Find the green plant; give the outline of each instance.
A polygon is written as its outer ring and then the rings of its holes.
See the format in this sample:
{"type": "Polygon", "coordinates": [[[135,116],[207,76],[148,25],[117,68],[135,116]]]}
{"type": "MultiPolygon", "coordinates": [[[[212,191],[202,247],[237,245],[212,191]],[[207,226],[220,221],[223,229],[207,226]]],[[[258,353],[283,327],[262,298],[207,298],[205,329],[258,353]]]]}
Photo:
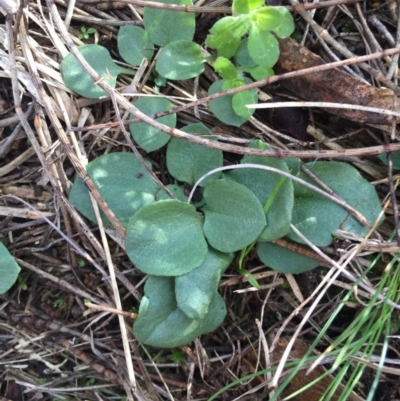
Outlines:
{"type": "Polygon", "coordinates": [[[19,272],[20,272],[20,268],[5,246],[0,241],[0,277],[2,278],[0,281],[0,294],[2,294],[9,290],[12,286],[17,280],[19,272]]]}
{"type": "Polygon", "coordinates": [[[90,35],[96,33],[96,29],[92,27],[88,28],[87,28],[84,26],[82,26],[81,29],[81,34],[79,35],[79,39],[90,39],[90,35]]]}
{"type": "MultiPolygon", "coordinates": [[[[280,160],[268,157],[246,156],[238,166],[222,167],[222,152],[173,138],[167,145],[167,168],[173,177],[193,186],[203,173],[213,168],[217,170],[213,175],[199,182],[204,199],[197,207],[182,200],[164,199],[148,173],[132,153],[115,153],[102,156],[89,163],[86,170],[97,188],[126,229],[125,249],[128,256],[138,269],[150,275],[144,288],[144,295],[134,327],[136,338],[149,345],[173,348],[189,342],[201,334],[212,331],[224,320],[226,309],[223,300],[217,291],[220,278],[233,259],[234,253],[256,246],[259,259],[278,272],[299,273],[315,268],[319,262],[270,243],[277,238],[288,237],[297,242],[303,242],[291,230],[291,223],[321,247],[328,245],[340,227],[363,237],[368,231],[368,227],[364,226],[339,205],[311,189],[280,175],[290,177],[288,164],[295,174],[292,178],[306,182],[312,180],[297,168],[299,162],[280,160]]],[[[337,162],[317,162],[305,164],[316,176],[361,213],[372,224],[382,211],[379,199],[373,187],[350,165],[337,162]]],[[[89,219],[96,222],[87,189],[78,177],[71,190],[70,201],[89,219]]],[[[208,132],[204,126],[198,124],[184,128],[190,133],[208,132]]],[[[269,146],[260,141],[252,141],[250,146],[264,149],[269,146]]],[[[106,227],[111,224],[104,219],[106,227]]]]}

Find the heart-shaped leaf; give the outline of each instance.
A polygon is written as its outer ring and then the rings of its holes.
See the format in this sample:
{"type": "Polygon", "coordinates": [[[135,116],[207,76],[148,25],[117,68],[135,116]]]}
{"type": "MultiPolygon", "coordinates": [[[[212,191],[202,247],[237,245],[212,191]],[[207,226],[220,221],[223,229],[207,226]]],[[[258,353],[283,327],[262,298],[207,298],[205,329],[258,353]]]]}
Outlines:
{"type": "Polygon", "coordinates": [[[128,223],[125,244],[127,255],[137,268],[148,274],[160,276],[178,276],[190,272],[202,263],[207,252],[207,246],[202,229],[202,219],[197,213],[193,206],[176,200],[164,200],[144,207],[134,214],[128,223]]]}
{"type": "Polygon", "coordinates": [[[281,273],[297,274],[312,270],[321,264],[314,259],[298,253],[294,251],[269,242],[268,242],[258,244],[257,254],[261,262],[273,269],[281,273]]]}
{"type": "MultiPolygon", "coordinates": [[[[370,229],[362,225],[342,207],[298,183],[294,183],[295,195],[295,205],[293,211],[293,223],[315,246],[328,246],[332,241],[332,235],[337,235],[338,228],[364,237],[370,229]]],[[[364,216],[372,226],[382,210],[380,201],[374,187],[365,180],[354,167],[348,164],[339,162],[313,162],[305,164],[308,169],[331,189],[364,216]]],[[[293,240],[302,243],[303,241],[295,234],[291,232],[288,236],[293,240]]],[[[300,172],[299,177],[316,185],[305,173],[300,172]]]]}
{"type": "Polygon", "coordinates": [[[254,193],[244,186],[233,181],[222,179],[210,181],[205,187],[204,196],[206,204],[202,209],[205,215],[204,229],[204,233],[210,245],[221,252],[233,252],[242,249],[256,240],[266,225],[266,220],[262,205],[254,193]]]}
{"type": "MultiPolygon", "coordinates": [[[[166,157],[168,170],[171,175],[178,180],[192,185],[204,174],[213,169],[223,165],[223,156],[221,150],[213,149],[176,138],[171,138],[170,142],[168,143],[166,157]]],[[[187,125],[182,130],[189,133],[201,135],[201,134],[212,135],[212,133],[203,123],[187,125]]],[[[210,180],[218,178],[221,173],[217,173],[201,182],[202,187],[210,180]]]]}
{"type": "MultiPolygon", "coordinates": [[[[129,220],[135,212],[144,206],[155,202],[155,195],[159,188],[153,178],[137,158],[136,156],[130,153],[122,153],[118,152],[104,155],[97,158],[87,165],[87,173],[102,196],[110,208],[122,224],[126,226],[129,220]]],[[[96,223],[96,219],[88,191],[81,178],[78,177],[75,181],[70,192],[69,198],[72,204],[86,217],[96,223]]],[[[111,224],[104,216],[103,220],[106,227],[112,228],[111,224]]],[[[147,166],[151,169],[151,164],[146,162],[147,166]]]]}
{"type": "MultiPolygon", "coordinates": [[[[161,148],[163,146],[172,138],[167,134],[157,129],[146,123],[142,122],[143,123],[130,124],[129,126],[131,134],[139,146],[140,146],[147,152],[151,152],[161,148]]],[[[140,111],[147,115],[150,115],[171,109],[173,106],[167,99],[160,97],[142,97],[133,103],[140,111]]],[[[176,114],[172,114],[159,118],[157,121],[170,127],[175,127],[176,123],[176,114]]],[[[135,118],[133,115],[130,115],[131,120],[135,118]]]]}
{"type": "Polygon", "coordinates": [[[156,71],[162,76],[168,79],[175,80],[184,80],[196,77],[204,71],[204,58],[202,54],[200,46],[193,42],[186,40],[178,40],[167,44],[166,46],[162,48],[157,58],[156,67],[156,71]]]}
{"type": "MultiPolygon", "coordinates": [[[[145,29],[148,34],[151,41],[158,46],[165,46],[169,43],[179,40],[186,40],[190,41],[193,39],[195,30],[195,14],[181,11],[176,11],[154,8],[145,7],[143,14],[143,22],[145,29]]],[[[160,3],[168,4],[187,5],[192,5],[191,0],[161,0],[160,3]]]]}
{"type": "Polygon", "coordinates": [[[144,58],[150,61],[152,59],[154,52],[154,46],[148,37],[147,32],[143,28],[133,25],[127,25],[120,28],[117,39],[118,49],[122,58],[128,63],[135,66],[139,66],[144,58]]]}
{"type": "Polygon", "coordinates": [[[16,281],[18,277],[19,271],[20,273],[20,268],[5,246],[0,241],[0,278],[1,276],[0,285],[0,294],[3,294],[9,290],[16,281]]]}
{"type": "MultiPolygon", "coordinates": [[[[96,99],[108,94],[95,83],[86,72],[74,56],[70,52],[62,61],[60,65],[61,72],[65,85],[80,95],[89,98],[96,99]]],[[[91,44],[79,46],[79,51],[88,63],[109,85],[115,88],[117,76],[121,73],[126,71],[126,69],[119,67],[112,59],[107,49],[99,45],[91,44]]]]}
{"type": "Polygon", "coordinates": [[[177,304],[180,309],[190,318],[195,320],[204,319],[208,313],[212,302],[217,292],[220,279],[222,274],[232,261],[234,255],[231,253],[222,253],[210,248],[203,262],[199,267],[184,275],[175,278],[175,289],[177,304]]]}
{"type": "Polygon", "coordinates": [[[134,324],[134,333],[137,340],[147,345],[165,348],[172,348],[184,345],[192,341],[199,336],[206,333],[214,331],[224,320],[226,313],[226,309],[225,304],[221,296],[217,293],[213,300],[208,313],[203,320],[192,320],[184,313],[180,309],[177,305],[175,295],[175,279],[172,277],[162,277],[150,276],[147,281],[144,288],[145,296],[143,297],[140,305],[138,317],[134,324]]]}

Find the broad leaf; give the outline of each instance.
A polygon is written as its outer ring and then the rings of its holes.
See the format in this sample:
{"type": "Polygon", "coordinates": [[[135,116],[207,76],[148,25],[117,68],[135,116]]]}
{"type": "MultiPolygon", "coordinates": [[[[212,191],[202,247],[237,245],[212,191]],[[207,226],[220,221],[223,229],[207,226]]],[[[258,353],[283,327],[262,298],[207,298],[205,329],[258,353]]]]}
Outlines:
{"type": "Polygon", "coordinates": [[[212,302],[217,292],[220,279],[222,274],[232,261],[234,255],[231,253],[222,253],[210,248],[203,262],[199,267],[184,275],[175,278],[175,288],[177,304],[180,309],[190,318],[195,320],[204,319],[209,311],[212,302]]]}
{"type": "Polygon", "coordinates": [[[217,48],[217,54],[219,57],[223,57],[229,59],[233,57],[236,53],[239,46],[241,42],[241,38],[234,38],[229,41],[230,42],[225,42],[223,46],[217,48]]]}
{"type": "Polygon", "coordinates": [[[267,67],[271,67],[277,62],[279,55],[279,45],[277,39],[270,33],[266,31],[257,29],[253,27],[250,30],[248,41],[248,47],[249,53],[254,62],[259,65],[267,67]]]}
{"type": "Polygon", "coordinates": [[[233,181],[222,179],[210,181],[205,187],[204,196],[206,204],[202,209],[205,215],[204,229],[204,233],[210,245],[214,248],[222,252],[233,252],[242,249],[256,240],[266,225],[266,220],[262,205],[254,193],[244,186],[233,181]]]}
{"type": "MultiPolygon", "coordinates": [[[[142,122],[143,123],[129,124],[130,131],[137,144],[147,152],[151,152],[161,148],[163,146],[172,138],[167,134],[157,129],[146,123],[142,122]]],[[[173,106],[167,99],[160,97],[142,97],[133,103],[140,111],[147,115],[150,115],[171,109],[173,106]]],[[[157,121],[170,127],[175,127],[176,123],[176,114],[172,114],[159,118],[157,121]]],[[[130,119],[134,119],[135,115],[130,115],[130,119]]]]}
{"type": "Polygon", "coordinates": [[[234,13],[241,14],[247,14],[251,11],[257,8],[262,6],[264,4],[264,0],[234,0],[232,6],[232,10],[234,13]]]}
{"type": "Polygon", "coordinates": [[[255,62],[250,56],[248,48],[248,38],[244,38],[241,42],[235,55],[235,57],[236,63],[243,67],[247,67],[249,68],[258,66],[255,62]]]}
{"type": "Polygon", "coordinates": [[[308,257],[287,248],[268,242],[258,244],[257,254],[261,262],[273,269],[281,273],[298,274],[311,270],[317,267],[320,263],[314,259],[308,257]]]}
{"type": "Polygon", "coordinates": [[[17,280],[19,272],[20,272],[20,268],[5,246],[0,241],[0,278],[1,276],[0,285],[0,294],[3,294],[9,290],[17,280]]]}
{"type": "Polygon", "coordinates": [[[162,48],[158,56],[156,64],[156,71],[162,76],[168,79],[175,80],[184,80],[196,77],[204,71],[204,58],[202,54],[200,46],[193,42],[186,40],[177,40],[168,44],[162,48]]]}
{"type": "Polygon", "coordinates": [[[249,91],[251,90],[247,90],[234,94],[232,98],[232,107],[234,111],[238,116],[243,118],[248,119],[254,114],[255,110],[256,109],[247,108],[246,106],[250,104],[253,104],[254,98],[252,92],[249,91]]]}
{"type": "MultiPolygon", "coordinates": [[[[61,72],[65,85],[80,95],[89,98],[96,99],[108,94],[94,82],[86,72],[74,56],[70,52],[62,61],[60,65],[61,72]]],[[[126,71],[126,69],[119,67],[112,59],[108,50],[101,46],[93,44],[79,46],[79,51],[91,67],[111,86],[115,89],[117,76],[121,73],[126,71]]]]}
{"type": "Polygon", "coordinates": [[[133,25],[128,25],[121,27],[118,33],[118,49],[121,56],[127,63],[135,66],[139,66],[144,58],[150,61],[154,53],[154,46],[148,37],[147,32],[143,28],[133,25]]]}
{"type": "MultiPolygon", "coordinates": [[[[362,225],[343,208],[332,201],[295,182],[294,186],[295,194],[295,204],[293,210],[293,224],[313,243],[317,246],[328,246],[332,241],[332,236],[336,236],[339,229],[350,232],[362,237],[368,233],[369,228],[362,225]]],[[[312,162],[305,165],[310,171],[350,205],[363,215],[371,225],[375,222],[382,209],[380,201],[374,187],[365,180],[354,167],[349,164],[338,162],[312,162]]],[[[301,172],[299,177],[316,185],[305,173],[301,172]]],[[[298,242],[303,242],[298,236],[291,232],[288,237],[298,242]]]]}
{"type": "Polygon", "coordinates": [[[223,57],[218,57],[215,62],[214,66],[214,70],[224,79],[229,80],[236,79],[238,76],[238,72],[236,68],[227,58],[223,57]]]}
{"type": "MultiPolygon", "coordinates": [[[[201,145],[192,143],[178,138],[172,138],[168,144],[167,149],[166,158],[168,170],[171,175],[178,180],[192,185],[202,176],[209,171],[223,165],[223,156],[222,151],[216,149],[212,149],[201,145]]],[[[212,135],[212,132],[202,124],[192,124],[182,128],[183,131],[194,134],[201,134],[212,135]]],[[[218,178],[221,173],[216,173],[202,182],[200,186],[204,186],[210,180],[218,178]]]]}
{"type": "MultiPolygon", "coordinates": [[[[164,46],[174,41],[181,40],[186,40],[190,41],[193,39],[195,30],[195,14],[180,11],[176,11],[152,8],[145,7],[143,14],[143,23],[150,40],[155,44],[159,46],[164,46]]],[[[191,0],[161,0],[160,3],[169,4],[188,5],[192,5],[191,0]]]]}
{"type": "Polygon", "coordinates": [[[192,341],[199,336],[206,333],[214,331],[224,320],[226,313],[226,309],[225,304],[221,296],[217,293],[213,300],[206,317],[202,320],[192,320],[177,306],[175,294],[175,279],[172,277],[162,277],[150,276],[147,281],[144,288],[145,296],[143,297],[140,305],[138,317],[134,324],[134,334],[137,340],[147,345],[164,348],[172,348],[184,345],[192,341]]]}
{"type": "Polygon", "coordinates": [[[274,30],[280,26],[284,17],[282,13],[280,12],[278,7],[264,7],[259,9],[255,10],[251,13],[251,18],[253,22],[259,31],[264,30],[270,30],[268,31],[274,30]]]}
{"type": "MultiPolygon", "coordinates": [[[[277,191],[266,213],[267,225],[258,239],[260,241],[271,241],[285,236],[290,230],[290,225],[292,218],[292,212],[294,200],[294,193],[292,181],[287,178],[277,191]]],[[[282,176],[269,171],[249,168],[250,169],[235,169],[226,173],[227,177],[249,188],[257,197],[263,206],[268,202],[272,194],[279,183],[282,176]]],[[[287,166],[283,160],[271,157],[249,156],[245,155],[240,164],[249,163],[258,164],[276,168],[285,172],[289,172],[287,166]]],[[[252,141],[251,146],[262,149],[270,148],[260,141],[252,141]]]]}
{"type": "Polygon", "coordinates": [[[190,272],[202,263],[207,252],[207,246],[202,229],[202,219],[196,212],[194,206],[175,200],[164,200],[144,207],[132,216],[128,224],[125,243],[126,251],[128,256],[138,269],[148,274],[160,276],[177,276],[190,272]]]}
{"type": "MultiPolygon", "coordinates": [[[[135,212],[144,206],[154,202],[156,193],[159,189],[153,178],[137,158],[132,153],[111,153],[99,157],[87,165],[87,173],[102,196],[110,208],[122,224],[126,227],[129,220],[135,212]]],[[[86,217],[96,223],[96,219],[88,191],[81,178],[78,177],[75,181],[70,192],[69,198],[72,204],[86,217]]],[[[111,223],[103,216],[103,221],[106,227],[112,228],[111,223]]],[[[146,162],[147,166],[151,169],[151,164],[146,162]]]]}
{"type": "MultiPolygon", "coordinates": [[[[209,102],[209,106],[214,115],[221,121],[226,124],[239,127],[248,120],[241,117],[236,114],[234,110],[232,105],[232,101],[233,95],[229,95],[221,98],[216,99],[209,102]]],[[[222,91],[222,87],[226,81],[225,80],[221,80],[213,83],[210,87],[208,91],[208,96],[222,91]]],[[[255,89],[249,90],[252,94],[254,103],[257,103],[257,90],[255,89]]],[[[252,82],[252,81],[247,78],[243,78],[246,84],[252,82]]]]}
{"type": "Polygon", "coordinates": [[[272,68],[268,67],[260,66],[255,66],[257,67],[243,68],[244,73],[245,72],[246,72],[251,75],[254,80],[262,80],[270,76],[274,76],[274,72],[272,68]]]}

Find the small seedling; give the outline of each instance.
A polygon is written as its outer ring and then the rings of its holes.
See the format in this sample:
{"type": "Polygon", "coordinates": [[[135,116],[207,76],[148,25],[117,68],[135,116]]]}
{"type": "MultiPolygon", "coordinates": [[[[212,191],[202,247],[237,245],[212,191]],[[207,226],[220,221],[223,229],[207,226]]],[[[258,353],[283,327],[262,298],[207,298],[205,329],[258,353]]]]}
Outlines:
{"type": "Polygon", "coordinates": [[[79,36],[79,38],[80,40],[85,39],[87,40],[90,39],[90,35],[94,34],[98,31],[93,27],[87,28],[84,26],[82,26],[81,29],[81,33],[79,36]]]}

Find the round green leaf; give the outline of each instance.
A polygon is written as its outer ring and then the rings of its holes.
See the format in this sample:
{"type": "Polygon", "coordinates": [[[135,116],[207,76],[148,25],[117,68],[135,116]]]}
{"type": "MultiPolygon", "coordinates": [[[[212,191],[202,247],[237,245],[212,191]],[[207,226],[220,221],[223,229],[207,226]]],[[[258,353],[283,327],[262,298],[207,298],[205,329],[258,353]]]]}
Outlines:
{"type": "MultiPolygon", "coordinates": [[[[176,179],[192,185],[203,175],[212,169],[223,166],[223,156],[222,151],[185,141],[178,138],[171,138],[170,142],[168,143],[166,157],[168,171],[176,179]]],[[[202,124],[192,124],[182,128],[183,131],[194,134],[213,134],[210,130],[202,124]]],[[[215,173],[214,175],[204,180],[201,184],[203,186],[210,180],[218,178],[221,173],[215,173]]]]}
{"type": "Polygon", "coordinates": [[[235,55],[235,57],[236,63],[243,67],[250,67],[248,68],[254,67],[257,65],[254,61],[250,56],[248,49],[248,38],[244,38],[241,42],[235,55]]]}
{"type": "Polygon", "coordinates": [[[125,243],[126,251],[128,256],[138,269],[148,274],[162,276],[177,276],[190,272],[202,263],[207,252],[207,246],[202,229],[202,219],[196,212],[194,206],[175,200],[164,200],[144,207],[132,216],[128,224],[125,243]]]}
{"type": "Polygon", "coordinates": [[[232,261],[234,253],[222,253],[210,248],[203,262],[199,267],[184,275],[175,278],[175,289],[177,304],[179,307],[189,318],[197,320],[205,318],[209,310],[218,289],[218,285],[222,274],[232,261]]]}
{"type": "Polygon", "coordinates": [[[276,10],[280,12],[282,16],[281,22],[279,26],[273,29],[274,32],[278,37],[283,39],[288,37],[294,32],[295,28],[295,27],[292,15],[290,13],[286,8],[282,7],[276,7],[276,10]]]}
{"type": "Polygon", "coordinates": [[[202,209],[205,215],[204,229],[204,233],[210,245],[221,252],[233,252],[242,249],[256,240],[266,225],[266,220],[262,205],[254,193],[244,186],[233,181],[222,179],[210,181],[205,187],[204,196],[206,204],[202,209]]]}
{"type": "MultiPolygon", "coordinates": [[[[337,204],[295,182],[294,186],[295,194],[295,204],[293,210],[293,218],[292,222],[315,246],[328,246],[332,241],[332,236],[337,234],[338,228],[358,235],[362,237],[368,233],[369,228],[362,225],[343,208],[337,204]]],[[[372,226],[382,209],[380,201],[374,187],[365,180],[354,167],[349,164],[338,162],[313,162],[305,164],[308,169],[331,189],[365,217],[372,226]]],[[[300,172],[299,177],[316,185],[305,173],[300,172]]],[[[292,232],[288,236],[293,240],[302,243],[303,241],[292,232]]]]}
{"type": "MultiPolygon", "coordinates": [[[[157,129],[146,123],[142,122],[143,123],[129,124],[130,131],[137,144],[147,152],[151,152],[161,148],[163,146],[172,138],[167,134],[157,129]]],[[[142,97],[133,103],[140,111],[147,115],[150,115],[171,109],[173,106],[167,99],[160,97],[142,97]]],[[[176,123],[176,114],[172,114],[159,118],[157,121],[170,127],[175,127],[176,123]]],[[[135,118],[135,115],[130,115],[131,120],[135,118]]]]}
{"type": "Polygon", "coordinates": [[[247,14],[251,11],[257,8],[262,6],[264,4],[264,0],[234,0],[232,5],[232,9],[234,13],[241,14],[247,14]]]}
{"type": "MultiPolygon", "coordinates": [[[[129,220],[135,212],[144,206],[155,202],[155,195],[159,188],[153,178],[137,158],[136,156],[130,153],[121,153],[117,152],[100,156],[87,165],[87,173],[107,204],[122,224],[126,227],[129,220]]],[[[71,189],[69,197],[70,201],[76,208],[80,212],[91,221],[97,222],[88,191],[81,178],[77,177],[71,189]]],[[[112,228],[111,224],[103,215],[103,220],[106,227],[112,228]]],[[[147,166],[151,169],[151,164],[146,162],[147,166]]]]}
{"type": "Polygon", "coordinates": [[[16,281],[18,277],[19,271],[20,273],[20,268],[5,246],[0,241],[0,278],[1,276],[0,285],[0,294],[3,294],[9,290],[16,281]]]}
{"type": "Polygon", "coordinates": [[[270,242],[267,242],[258,244],[257,254],[261,262],[273,269],[281,273],[297,274],[312,270],[318,266],[319,262],[313,259],[293,251],[270,242]]]}
{"type": "MultiPolygon", "coordinates": [[[[191,41],[193,39],[195,30],[195,14],[180,11],[176,11],[145,7],[143,14],[143,23],[150,40],[155,44],[159,46],[164,46],[174,41],[183,40],[187,40],[191,41]]],[[[161,0],[160,3],[168,4],[187,5],[192,5],[191,0],[161,0]]]]}
{"type": "MultiPolygon", "coordinates": [[[[65,85],[80,95],[89,98],[96,99],[107,94],[103,89],[96,85],[73,55],[70,52],[62,61],[60,65],[61,72],[65,85]]],[[[114,88],[116,87],[116,81],[117,77],[124,69],[115,64],[110,55],[109,51],[100,45],[90,44],[79,46],[79,51],[88,63],[108,84],[114,88]]]]}
{"type": "Polygon", "coordinates": [[[215,296],[207,314],[203,320],[192,320],[177,306],[174,289],[176,280],[172,277],[162,277],[150,276],[147,281],[144,288],[145,296],[143,297],[140,305],[138,317],[133,326],[135,338],[139,341],[147,345],[164,348],[172,348],[184,345],[192,341],[199,336],[206,333],[214,331],[223,321],[226,315],[226,309],[224,301],[219,294],[215,296]]]}
{"type": "MultiPolygon", "coordinates": [[[[239,127],[248,120],[236,114],[233,108],[232,103],[233,95],[229,95],[217,99],[211,100],[209,104],[210,109],[215,116],[222,122],[226,124],[239,127]]],[[[216,93],[221,92],[226,80],[221,80],[213,83],[210,87],[208,91],[208,95],[212,95],[216,93]]],[[[257,103],[257,89],[251,89],[250,91],[253,96],[253,102],[257,103]]],[[[253,81],[249,79],[244,77],[243,81],[247,84],[253,81]]]]}
{"type": "Polygon", "coordinates": [[[204,70],[204,58],[202,54],[200,46],[193,42],[186,40],[178,40],[168,44],[160,50],[156,63],[156,71],[162,76],[168,79],[175,80],[183,80],[193,78],[201,74],[204,70]]]}
{"type": "Polygon", "coordinates": [[[227,58],[223,57],[218,57],[215,62],[214,65],[214,70],[224,79],[229,80],[236,79],[238,76],[238,72],[236,68],[227,58]]]}
{"type": "Polygon", "coordinates": [[[139,66],[144,58],[150,61],[154,53],[154,46],[148,37],[147,32],[143,28],[133,25],[127,25],[120,28],[117,39],[118,49],[122,58],[128,63],[135,66],[139,66]]]}
{"type": "Polygon", "coordinates": [[[267,67],[271,67],[278,61],[279,55],[279,45],[277,40],[272,34],[267,31],[263,30],[259,30],[253,27],[249,31],[248,46],[249,53],[254,62],[259,65],[267,67]]]}
{"type": "Polygon", "coordinates": [[[246,107],[246,105],[253,104],[254,99],[253,94],[249,91],[251,90],[245,90],[247,91],[240,92],[233,95],[232,100],[232,106],[234,111],[238,116],[243,118],[248,119],[254,114],[255,110],[256,109],[251,109],[246,107]]]}
{"type": "MultiPolygon", "coordinates": [[[[267,226],[266,226],[258,239],[260,241],[272,241],[286,235],[290,230],[290,226],[292,218],[292,212],[294,201],[294,191],[292,181],[287,178],[280,187],[278,191],[275,195],[266,213],[267,226]]],[[[273,192],[280,181],[282,176],[265,170],[255,169],[234,169],[225,174],[225,176],[245,186],[255,194],[263,206],[268,202],[273,192]]],[[[248,156],[244,156],[240,164],[249,163],[258,164],[276,168],[285,172],[289,172],[286,163],[280,159],[270,157],[248,156]]],[[[260,141],[253,141],[251,147],[258,147],[256,143],[260,141]]]]}
{"type": "Polygon", "coordinates": [[[251,18],[258,30],[274,30],[280,26],[284,17],[282,13],[280,13],[278,7],[264,7],[253,11],[251,14],[251,18]]]}
{"type": "Polygon", "coordinates": [[[243,72],[244,71],[250,74],[254,80],[262,80],[270,76],[274,76],[274,72],[272,68],[263,66],[255,66],[257,67],[243,68],[243,72]]]}

